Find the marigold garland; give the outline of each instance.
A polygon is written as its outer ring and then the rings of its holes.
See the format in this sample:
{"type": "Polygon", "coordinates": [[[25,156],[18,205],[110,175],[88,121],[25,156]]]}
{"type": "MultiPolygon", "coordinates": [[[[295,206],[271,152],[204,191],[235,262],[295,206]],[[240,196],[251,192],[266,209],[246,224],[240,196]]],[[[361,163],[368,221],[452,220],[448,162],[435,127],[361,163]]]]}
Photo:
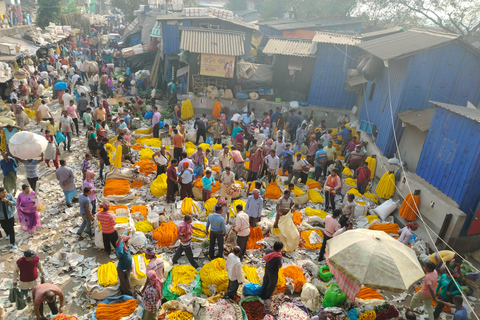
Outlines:
{"type": "Polygon", "coordinates": [[[145,220],[147,217],[147,211],[148,211],[146,206],[142,205],[135,205],[131,207],[130,211],[132,214],[138,212],[140,212],[144,218],[145,220]]]}
{"type": "Polygon", "coordinates": [[[118,179],[109,179],[107,180],[106,180],[103,193],[105,197],[112,195],[125,195],[129,193],[130,191],[130,181],[126,180],[118,179]]]}
{"type": "Polygon", "coordinates": [[[109,304],[98,304],[96,311],[96,318],[102,320],[118,320],[124,317],[131,315],[135,310],[139,304],[137,299],[131,299],[121,303],[109,304]]]}
{"type": "Polygon", "coordinates": [[[148,159],[144,159],[137,162],[133,165],[130,167],[135,168],[133,167],[138,166],[140,172],[145,174],[147,175],[151,174],[157,170],[157,168],[154,162],[148,159]]]}
{"type": "Polygon", "coordinates": [[[310,188],[308,189],[320,189],[321,191],[322,187],[322,186],[320,182],[313,179],[309,179],[306,181],[306,185],[310,188]]]}
{"type": "Polygon", "coordinates": [[[267,199],[272,199],[277,200],[282,197],[282,195],[281,191],[276,182],[270,182],[272,183],[268,184],[266,188],[264,197],[267,199]]]}
{"type": "Polygon", "coordinates": [[[138,180],[136,180],[132,182],[130,186],[130,188],[139,188],[145,185],[145,183],[138,180]]]}
{"type": "Polygon", "coordinates": [[[218,258],[211,261],[203,266],[200,272],[201,285],[203,293],[208,296],[212,296],[213,293],[209,290],[209,285],[216,285],[216,292],[226,292],[229,283],[227,273],[225,269],[226,260],[222,258],[218,258]]]}
{"type": "Polygon", "coordinates": [[[387,223],[385,224],[374,224],[369,227],[369,229],[381,231],[387,232],[385,233],[389,234],[398,234],[398,232],[400,229],[397,223],[387,223]]]}
{"type": "Polygon", "coordinates": [[[250,250],[255,249],[259,249],[263,247],[262,245],[256,245],[257,241],[259,241],[263,239],[263,235],[261,227],[257,226],[258,227],[252,228],[250,226],[250,234],[247,242],[246,249],[250,250]]]}
{"type": "Polygon", "coordinates": [[[191,281],[195,280],[196,275],[198,273],[195,268],[189,265],[184,265],[180,266],[175,266],[172,270],[172,288],[170,292],[175,293],[179,296],[186,294],[185,290],[178,285],[181,284],[189,285],[191,281]]]}
{"type": "Polygon", "coordinates": [[[365,287],[362,287],[358,293],[357,292],[356,298],[365,300],[376,299],[383,299],[383,297],[377,290],[365,287]]]}
{"type": "Polygon", "coordinates": [[[302,214],[298,211],[294,211],[293,214],[293,221],[295,224],[296,225],[300,225],[302,221],[302,214]]]}
{"type": "Polygon", "coordinates": [[[192,314],[189,313],[189,312],[178,310],[176,310],[169,313],[168,314],[168,319],[171,320],[192,320],[193,318],[192,314]]]}
{"type": "Polygon", "coordinates": [[[177,227],[174,222],[169,222],[167,223],[162,223],[159,227],[154,230],[152,236],[154,240],[157,240],[157,245],[160,246],[165,247],[169,247],[173,242],[177,236],[177,227]]]}
{"type": "Polygon", "coordinates": [[[323,234],[321,231],[315,230],[306,230],[301,232],[301,236],[304,241],[304,242],[303,246],[308,249],[314,250],[319,249],[322,247],[323,243],[321,242],[314,244],[310,243],[310,236],[312,232],[313,232],[317,233],[323,240],[323,234]]]}
{"type": "Polygon", "coordinates": [[[376,312],[373,310],[369,311],[367,311],[363,313],[359,316],[358,320],[375,320],[376,318],[376,312]]]}
{"type": "Polygon", "coordinates": [[[305,276],[304,275],[301,269],[297,266],[289,266],[285,268],[283,272],[285,277],[293,280],[294,288],[294,292],[301,292],[303,286],[306,282],[305,276]]]}

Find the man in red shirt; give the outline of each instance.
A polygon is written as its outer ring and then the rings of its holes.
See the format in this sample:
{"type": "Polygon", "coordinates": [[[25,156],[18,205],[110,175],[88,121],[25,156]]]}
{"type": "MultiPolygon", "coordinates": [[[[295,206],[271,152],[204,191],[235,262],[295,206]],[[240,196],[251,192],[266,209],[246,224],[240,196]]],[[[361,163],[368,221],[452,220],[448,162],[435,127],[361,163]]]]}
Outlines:
{"type": "Polygon", "coordinates": [[[167,177],[167,193],[166,195],[167,203],[171,203],[174,202],[174,196],[175,194],[178,190],[178,180],[176,168],[178,161],[177,159],[173,159],[168,167],[166,171],[167,177]]]}
{"type": "Polygon", "coordinates": [[[183,252],[184,252],[191,265],[196,269],[199,267],[198,263],[194,259],[192,250],[191,246],[191,242],[193,230],[201,231],[207,234],[206,231],[191,225],[192,221],[192,217],[189,215],[185,215],[184,220],[179,226],[177,232],[178,234],[176,238],[172,243],[175,244],[177,240],[180,240],[180,244],[177,249],[172,260],[172,264],[176,265],[181,257],[183,252]]]}
{"type": "Polygon", "coordinates": [[[370,180],[371,175],[371,171],[368,168],[368,162],[364,162],[362,167],[361,167],[356,170],[357,182],[357,188],[359,192],[363,195],[366,191],[366,189],[370,180]]]}

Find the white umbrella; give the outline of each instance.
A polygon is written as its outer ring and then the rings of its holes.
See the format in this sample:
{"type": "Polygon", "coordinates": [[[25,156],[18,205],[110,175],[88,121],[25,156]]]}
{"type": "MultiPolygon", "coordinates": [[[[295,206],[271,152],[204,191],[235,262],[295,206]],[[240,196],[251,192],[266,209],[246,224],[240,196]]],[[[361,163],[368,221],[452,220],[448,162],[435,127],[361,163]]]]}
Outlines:
{"type": "Polygon", "coordinates": [[[425,276],[424,272],[413,250],[382,231],[378,231],[366,229],[356,229],[345,232],[338,236],[333,238],[327,242],[328,263],[340,272],[341,272],[348,282],[356,286],[363,285],[370,288],[384,290],[394,292],[402,292],[406,290],[425,276]]]}

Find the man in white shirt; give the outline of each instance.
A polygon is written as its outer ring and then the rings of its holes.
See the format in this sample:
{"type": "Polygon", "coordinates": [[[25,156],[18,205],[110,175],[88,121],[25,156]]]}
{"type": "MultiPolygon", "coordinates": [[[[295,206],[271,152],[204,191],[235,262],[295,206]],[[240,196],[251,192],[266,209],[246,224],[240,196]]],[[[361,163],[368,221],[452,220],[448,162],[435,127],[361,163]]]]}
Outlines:
{"type": "Polygon", "coordinates": [[[285,149],[286,143],[284,142],[282,137],[278,137],[275,147],[275,152],[276,156],[279,156],[281,152],[285,149]]]}
{"type": "Polygon", "coordinates": [[[248,240],[250,232],[250,228],[249,217],[243,210],[242,204],[238,204],[236,207],[237,216],[236,217],[236,223],[234,229],[237,233],[237,245],[241,248],[239,257],[242,261],[245,253],[248,240]]]}
{"type": "Polygon", "coordinates": [[[269,183],[276,180],[276,176],[278,171],[280,167],[280,160],[277,155],[276,155],[274,150],[271,150],[269,155],[265,158],[265,161],[267,165],[267,169],[268,183],[269,183]]]}
{"type": "Polygon", "coordinates": [[[37,109],[36,113],[41,115],[41,117],[43,121],[47,121],[49,118],[53,118],[50,108],[47,106],[45,100],[41,100],[41,104],[37,109]]]}
{"type": "Polygon", "coordinates": [[[189,167],[189,163],[184,161],[183,166],[183,170],[180,172],[179,170],[179,176],[181,188],[180,192],[181,196],[181,200],[182,200],[187,197],[193,198],[192,184],[193,180],[193,169],[189,167]]]}
{"type": "Polygon", "coordinates": [[[64,108],[69,105],[71,99],[72,101],[73,99],[67,88],[65,91],[65,92],[62,97],[63,106],[64,108]]]}
{"type": "Polygon", "coordinates": [[[353,229],[353,224],[351,222],[347,222],[344,227],[341,228],[336,231],[333,235],[333,237],[335,237],[349,230],[353,229]]]}
{"type": "Polygon", "coordinates": [[[224,173],[223,171],[220,177],[220,181],[223,185],[228,186],[233,185],[231,184],[235,183],[235,177],[234,173],[231,172],[231,168],[229,166],[225,167],[224,173]]]}
{"type": "Polygon", "coordinates": [[[239,257],[241,250],[239,246],[236,246],[233,248],[233,252],[228,255],[225,267],[229,281],[228,289],[225,297],[233,300],[237,293],[238,288],[241,283],[243,283],[242,265],[241,261],[239,257]]]}
{"type": "Polygon", "coordinates": [[[267,139],[267,135],[265,134],[263,129],[260,129],[259,133],[257,134],[255,138],[257,141],[257,146],[259,147],[263,147],[267,139]]]}
{"type": "Polygon", "coordinates": [[[231,154],[227,145],[224,145],[223,150],[223,151],[219,156],[219,169],[221,175],[225,169],[230,166],[230,160],[231,154]]]}
{"type": "Polygon", "coordinates": [[[301,153],[297,153],[297,155],[293,160],[293,167],[291,172],[289,172],[289,174],[287,184],[291,184],[289,183],[293,180],[291,179],[294,178],[293,184],[297,184],[300,176],[300,174],[304,165],[304,162],[302,158],[301,159],[302,154],[301,153]]]}

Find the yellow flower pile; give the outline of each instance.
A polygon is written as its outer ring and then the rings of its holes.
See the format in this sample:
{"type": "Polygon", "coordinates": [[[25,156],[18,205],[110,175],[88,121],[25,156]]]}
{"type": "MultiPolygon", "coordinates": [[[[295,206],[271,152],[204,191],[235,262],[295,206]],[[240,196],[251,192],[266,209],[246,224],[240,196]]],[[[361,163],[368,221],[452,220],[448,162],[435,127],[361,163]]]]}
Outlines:
{"type": "MultiPolygon", "coordinates": [[[[200,238],[206,238],[207,236],[205,233],[194,229],[192,235],[193,237],[200,238]]],[[[193,226],[201,229],[206,231],[206,227],[204,224],[200,223],[194,223],[193,226]]],[[[202,240],[197,239],[193,238],[192,241],[201,242],[202,240]]]]}
{"type": "Polygon", "coordinates": [[[181,265],[183,266],[176,265],[172,270],[172,288],[170,292],[175,293],[179,296],[186,294],[185,290],[178,285],[181,284],[189,285],[191,281],[195,280],[197,272],[193,266],[187,265],[181,265]]]}
{"type": "Polygon", "coordinates": [[[320,249],[322,246],[322,242],[321,242],[314,244],[310,243],[310,236],[312,232],[313,232],[317,233],[323,240],[323,234],[321,231],[317,230],[306,230],[301,232],[301,236],[304,241],[304,245],[303,245],[305,248],[314,250],[315,249],[320,249]]]}
{"type": "Polygon", "coordinates": [[[115,286],[118,282],[118,278],[117,269],[115,263],[111,262],[102,265],[98,267],[97,273],[98,275],[98,281],[101,286],[106,287],[111,286],[115,286]]]}
{"type": "Polygon", "coordinates": [[[305,213],[309,216],[318,216],[322,218],[323,220],[328,214],[328,213],[322,210],[318,210],[307,207],[306,209],[305,207],[305,213]]]}
{"type": "Polygon", "coordinates": [[[377,316],[375,311],[373,310],[369,311],[367,311],[363,313],[359,316],[358,320],[375,320],[377,316]]]}
{"type": "Polygon", "coordinates": [[[181,213],[185,215],[190,215],[195,213],[200,214],[200,211],[198,207],[194,202],[192,198],[191,198],[188,197],[183,199],[181,207],[181,213]]]}
{"type": "Polygon", "coordinates": [[[352,187],[356,187],[357,185],[357,183],[355,179],[350,178],[346,178],[345,181],[346,184],[352,186],[352,187]]]}
{"type": "Polygon", "coordinates": [[[140,232],[147,233],[153,231],[154,229],[150,222],[146,220],[142,221],[140,221],[135,224],[135,226],[136,230],[140,232]]]}
{"type": "Polygon", "coordinates": [[[377,195],[376,195],[372,193],[366,192],[365,191],[364,196],[369,199],[373,202],[377,204],[379,200],[377,195]]]}
{"type": "Polygon", "coordinates": [[[202,290],[203,293],[208,296],[212,296],[213,293],[209,290],[209,285],[216,285],[216,293],[222,292],[226,292],[229,283],[227,273],[225,268],[226,260],[222,258],[217,258],[204,265],[200,271],[200,275],[202,290]]]}
{"type": "Polygon", "coordinates": [[[348,194],[353,194],[358,197],[362,197],[362,195],[358,190],[354,188],[350,188],[350,191],[349,189],[348,194]]]}
{"type": "Polygon", "coordinates": [[[206,211],[206,214],[207,216],[211,214],[211,212],[212,214],[214,209],[216,204],[217,204],[218,200],[218,199],[213,197],[209,199],[204,203],[204,207],[206,211]]]}
{"type": "Polygon", "coordinates": [[[314,189],[310,190],[309,190],[308,194],[309,196],[309,200],[313,202],[314,203],[324,203],[324,199],[320,192],[314,189]]]}
{"type": "Polygon", "coordinates": [[[255,267],[246,265],[243,265],[242,267],[242,271],[243,271],[247,280],[253,283],[260,284],[260,280],[257,273],[257,269],[255,267]]]}
{"type": "Polygon", "coordinates": [[[380,198],[386,199],[390,199],[393,195],[395,191],[395,176],[393,173],[391,174],[387,171],[382,177],[378,183],[375,191],[380,198]]]}
{"type": "Polygon", "coordinates": [[[343,171],[341,172],[345,175],[348,176],[352,176],[353,174],[352,169],[351,171],[348,167],[344,167],[343,171]]]}
{"type": "MultiPolygon", "coordinates": [[[[300,196],[305,194],[305,192],[301,189],[295,185],[294,187],[293,194],[295,196],[300,196]]],[[[287,188],[288,188],[288,185],[284,186],[287,188]]]]}
{"type": "Polygon", "coordinates": [[[168,319],[171,320],[192,320],[193,318],[192,314],[189,313],[189,312],[178,310],[177,310],[170,312],[168,315],[168,319]]]}

